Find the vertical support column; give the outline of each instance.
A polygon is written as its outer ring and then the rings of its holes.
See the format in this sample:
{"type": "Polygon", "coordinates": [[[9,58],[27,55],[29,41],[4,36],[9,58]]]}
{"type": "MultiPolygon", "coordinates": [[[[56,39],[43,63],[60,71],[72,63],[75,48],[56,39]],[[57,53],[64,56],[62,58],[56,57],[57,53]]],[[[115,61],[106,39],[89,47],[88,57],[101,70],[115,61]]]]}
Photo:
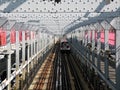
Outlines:
{"type": "Polygon", "coordinates": [[[77,42],[79,42],[79,31],[77,29],[77,42]]]}
{"type": "Polygon", "coordinates": [[[88,30],[88,42],[86,43],[91,43],[91,36],[90,38],[91,34],[91,31],[89,27],[88,30]]]}
{"type": "Polygon", "coordinates": [[[71,35],[70,36],[70,40],[72,44],[72,33],[70,33],[71,35]]]}
{"type": "MultiPolygon", "coordinates": [[[[28,45],[26,46],[28,47],[27,50],[27,62],[29,62],[30,57],[29,53],[30,54],[29,50],[30,52],[29,48],[30,50],[30,43],[28,39],[27,41],[28,45]]],[[[28,63],[27,68],[28,76],[29,74],[29,64],[31,63],[28,63]]]]}
{"type": "MultiPolygon", "coordinates": [[[[9,80],[10,79],[11,71],[11,46],[10,42],[8,44],[8,48],[7,46],[8,50],[8,54],[7,65],[7,79],[9,80]]],[[[11,90],[11,84],[9,83],[7,87],[7,90],[11,90]]],[[[10,31],[8,31],[8,34],[10,34],[10,31]]],[[[9,39],[8,41],[10,41],[10,36],[8,39],[9,39]]]]}
{"type": "MultiPolygon", "coordinates": [[[[20,69],[19,68],[20,63],[19,56],[19,47],[20,49],[19,42],[19,33],[20,32],[16,31],[16,70],[20,69]]],[[[16,77],[16,89],[18,90],[19,88],[19,82],[20,78],[19,77],[19,73],[16,77]]]]}
{"type": "MultiPolygon", "coordinates": [[[[40,38],[41,42],[41,46],[40,44],[42,50],[43,46],[43,43],[44,37],[42,33],[41,34],[41,40],[40,38]]],[[[54,44],[55,42],[55,36],[54,38],[54,44]]]]}
{"type": "MultiPolygon", "coordinates": [[[[33,55],[37,54],[36,51],[36,47],[37,49],[36,44],[36,40],[37,39],[33,38],[33,47],[34,45],[33,50],[34,51],[33,55]]],[[[33,66],[31,67],[34,67],[37,61],[36,58],[33,60],[33,66]],[[35,62],[35,63],[34,64],[34,62],[35,62]]]]}
{"type": "MultiPolygon", "coordinates": [[[[105,51],[109,50],[109,43],[108,42],[109,38],[108,40],[109,32],[109,26],[107,22],[105,22],[105,28],[104,26],[105,30],[104,35],[105,33],[104,37],[105,35],[105,51]]],[[[109,62],[106,54],[105,57],[105,76],[108,80],[109,76],[109,62]]]]}
{"type": "Polygon", "coordinates": [[[38,49],[37,49],[39,53],[40,49],[40,32],[38,32],[37,35],[38,38],[36,38],[38,41],[38,49]]]}
{"type": "Polygon", "coordinates": [[[36,42],[37,46],[36,44],[37,48],[36,46],[36,53],[38,54],[37,59],[37,65],[38,63],[39,53],[38,55],[39,49],[38,50],[39,46],[39,35],[36,35],[35,39],[37,43],[36,42]]]}
{"type": "Polygon", "coordinates": [[[87,26],[88,32],[88,42],[86,42],[90,44],[89,45],[87,49],[88,59],[88,60],[92,59],[90,57],[91,46],[90,48],[91,40],[91,31],[90,26],[87,26]]]}
{"type": "Polygon", "coordinates": [[[95,46],[95,40],[94,35],[95,37],[95,32],[96,31],[92,30],[92,63],[95,64],[95,56],[94,52],[95,46]]]}
{"type": "Polygon", "coordinates": [[[101,26],[98,22],[96,27],[98,31],[97,32],[97,54],[98,66],[99,71],[101,67],[100,62],[101,64],[100,55],[101,45],[100,38],[100,34],[101,26]]]}
{"type": "Polygon", "coordinates": [[[36,42],[34,38],[32,39],[33,43],[33,54],[34,56],[36,54],[35,49],[36,51],[35,46],[36,48],[36,43],[34,42],[36,42]]]}
{"type": "Polygon", "coordinates": [[[33,49],[33,42],[32,35],[32,31],[30,31],[30,38],[31,36],[30,44],[31,48],[30,46],[31,51],[30,54],[31,52],[31,57],[32,57],[34,52],[33,49]]]}
{"type": "Polygon", "coordinates": [[[46,34],[44,34],[44,48],[45,46],[44,55],[46,52],[46,46],[45,48],[46,44],[46,34]]]}
{"type": "Polygon", "coordinates": [[[83,26],[82,30],[83,40],[83,45],[85,45],[85,28],[83,26]]]}
{"type": "MultiPolygon", "coordinates": [[[[85,32],[85,47],[87,45],[88,41],[88,31],[85,32]],[[86,34],[86,32],[87,32],[87,33],[86,34]]],[[[84,29],[86,30],[86,28],[84,29]]]]}
{"type": "Polygon", "coordinates": [[[86,44],[86,40],[85,29],[87,28],[83,27],[83,33],[84,39],[83,48],[83,52],[84,56],[86,53],[85,48],[86,44]]]}
{"type": "Polygon", "coordinates": [[[116,90],[120,90],[120,17],[119,17],[117,18],[116,19],[116,90]]]}
{"type": "MultiPolygon", "coordinates": [[[[34,47],[33,38],[33,34],[32,33],[34,32],[30,31],[30,38],[31,36],[30,44],[31,48],[30,46],[31,51],[30,49],[31,53],[30,51],[31,54],[31,57],[29,58],[32,58],[34,53],[34,47]]],[[[34,68],[33,67],[34,60],[33,59],[30,63],[30,69],[34,68]]]]}
{"type": "Polygon", "coordinates": [[[104,35],[105,33],[105,50],[109,50],[109,46],[108,39],[109,31],[107,27],[107,23],[105,29],[104,35]]]}
{"type": "Polygon", "coordinates": [[[86,44],[85,43],[85,32],[82,27],[82,45],[86,44]]]}
{"type": "MultiPolygon", "coordinates": [[[[22,31],[22,61],[24,66],[25,62],[25,56],[26,54],[25,51],[26,53],[25,48],[25,31],[22,31]]],[[[25,72],[26,72],[24,68],[23,70],[23,80],[25,80],[25,72]]]]}
{"type": "Polygon", "coordinates": [[[43,32],[42,44],[42,48],[44,48],[45,43],[45,39],[44,34],[43,32]]]}

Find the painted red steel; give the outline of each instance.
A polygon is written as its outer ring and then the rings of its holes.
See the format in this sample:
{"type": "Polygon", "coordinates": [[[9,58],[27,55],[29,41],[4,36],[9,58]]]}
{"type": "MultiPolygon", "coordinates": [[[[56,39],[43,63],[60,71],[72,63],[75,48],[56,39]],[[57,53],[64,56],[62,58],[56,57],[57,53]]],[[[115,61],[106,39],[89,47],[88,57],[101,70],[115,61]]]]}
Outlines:
{"type": "Polygon", "coordinates": [[[100,35],[100,40],[103,44],[105,41],[104,30],[101,30],[100,35]]]}
{"type": "Polygon", "coordinates": [[[112,27],[109,32],[109,36],[107,37],[109,37],[109,41],[108,41],[110,45],[115,45],[115,40],[116,42],[115,37],[115,31],[112,27]]]}
{"type": "Polygon", "coordinates": [[[1,28],[0,29],[0,46],[5,46],[6,44],[6,31],[1,28]]]}
{"type": "Polygon", "coordinates": [[[14,28],[13,28],[10,33],[10,40],[11,44],[14,44],[16,41],[16,32],[14,28]]]}
{"type": "Polygon", "coordinates": [[[22,30],[20,30],[19,33],[19,41],[22,42],[22,30]]]}
{"type": "Polygon", "coordinates": [[[25,32],[25,40],[29,40],[30,38],[30,33],[27,29],[25,32]]]}

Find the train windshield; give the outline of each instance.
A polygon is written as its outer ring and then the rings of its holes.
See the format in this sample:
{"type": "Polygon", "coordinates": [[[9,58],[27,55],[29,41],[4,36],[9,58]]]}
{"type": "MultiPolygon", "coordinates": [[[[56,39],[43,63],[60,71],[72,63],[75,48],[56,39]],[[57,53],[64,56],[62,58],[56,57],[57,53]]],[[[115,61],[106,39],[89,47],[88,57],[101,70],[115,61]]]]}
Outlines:
{"type": "Polygon", "coordinates": [[[62,41],[61,46],[68,46],[68,42],[63,42],[62,41]]]}

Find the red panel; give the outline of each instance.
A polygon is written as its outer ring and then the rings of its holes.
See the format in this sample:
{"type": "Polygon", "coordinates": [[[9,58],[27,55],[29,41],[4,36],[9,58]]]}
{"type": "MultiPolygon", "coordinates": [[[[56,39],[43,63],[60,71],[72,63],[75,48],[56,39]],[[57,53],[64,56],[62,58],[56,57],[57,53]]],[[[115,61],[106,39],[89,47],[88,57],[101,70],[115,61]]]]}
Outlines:
{"type": "Polygon", "coordinates": [[[35,37],[35,35],[33,31],[32,33],[32,39],[36,38],[35,37]]]}
{"type": "Polygon", "coordinates": [[[0,46],[5,46],[6,44],[6,31],[5,31],[1,29],[0,30],[0,46]]]}
{"type": "Polygon", "coordinates": [[[115,33],[113,32],[109,32],[109,44],[114,45],[115,45],[115,33]]]}
{"type": "Polygon", "coordinates": [[[25,40],[29,40],[30,38],[30,33],[27,29],[27,31],[25,31],[25,40]]]}
{"type": "Polygon", "coordinates": [[[21,43],[22,39],[22,31],[20,29],[19,34],[19,40],[21,43]]]}
{"type": "Polygon", "coordinates": [[[16,41],[16,33],[15,29],[12,29],[10,35],[10,40],[11,44],[14,44],[16,41]]]}

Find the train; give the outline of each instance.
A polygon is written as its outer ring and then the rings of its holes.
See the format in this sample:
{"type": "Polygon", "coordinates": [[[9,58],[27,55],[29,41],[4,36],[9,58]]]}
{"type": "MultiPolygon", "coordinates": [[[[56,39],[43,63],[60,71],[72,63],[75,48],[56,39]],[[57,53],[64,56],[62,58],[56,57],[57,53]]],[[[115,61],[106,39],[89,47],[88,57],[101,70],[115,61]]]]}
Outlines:
{"type": "Polygon", "coordinates": [[[61,53],[70,53],[71,49],[71,48],[68,41],[66,40],[68,39],[63,38],[65,39],[61,39],[60,42],[60,49],[61,53]]]}

